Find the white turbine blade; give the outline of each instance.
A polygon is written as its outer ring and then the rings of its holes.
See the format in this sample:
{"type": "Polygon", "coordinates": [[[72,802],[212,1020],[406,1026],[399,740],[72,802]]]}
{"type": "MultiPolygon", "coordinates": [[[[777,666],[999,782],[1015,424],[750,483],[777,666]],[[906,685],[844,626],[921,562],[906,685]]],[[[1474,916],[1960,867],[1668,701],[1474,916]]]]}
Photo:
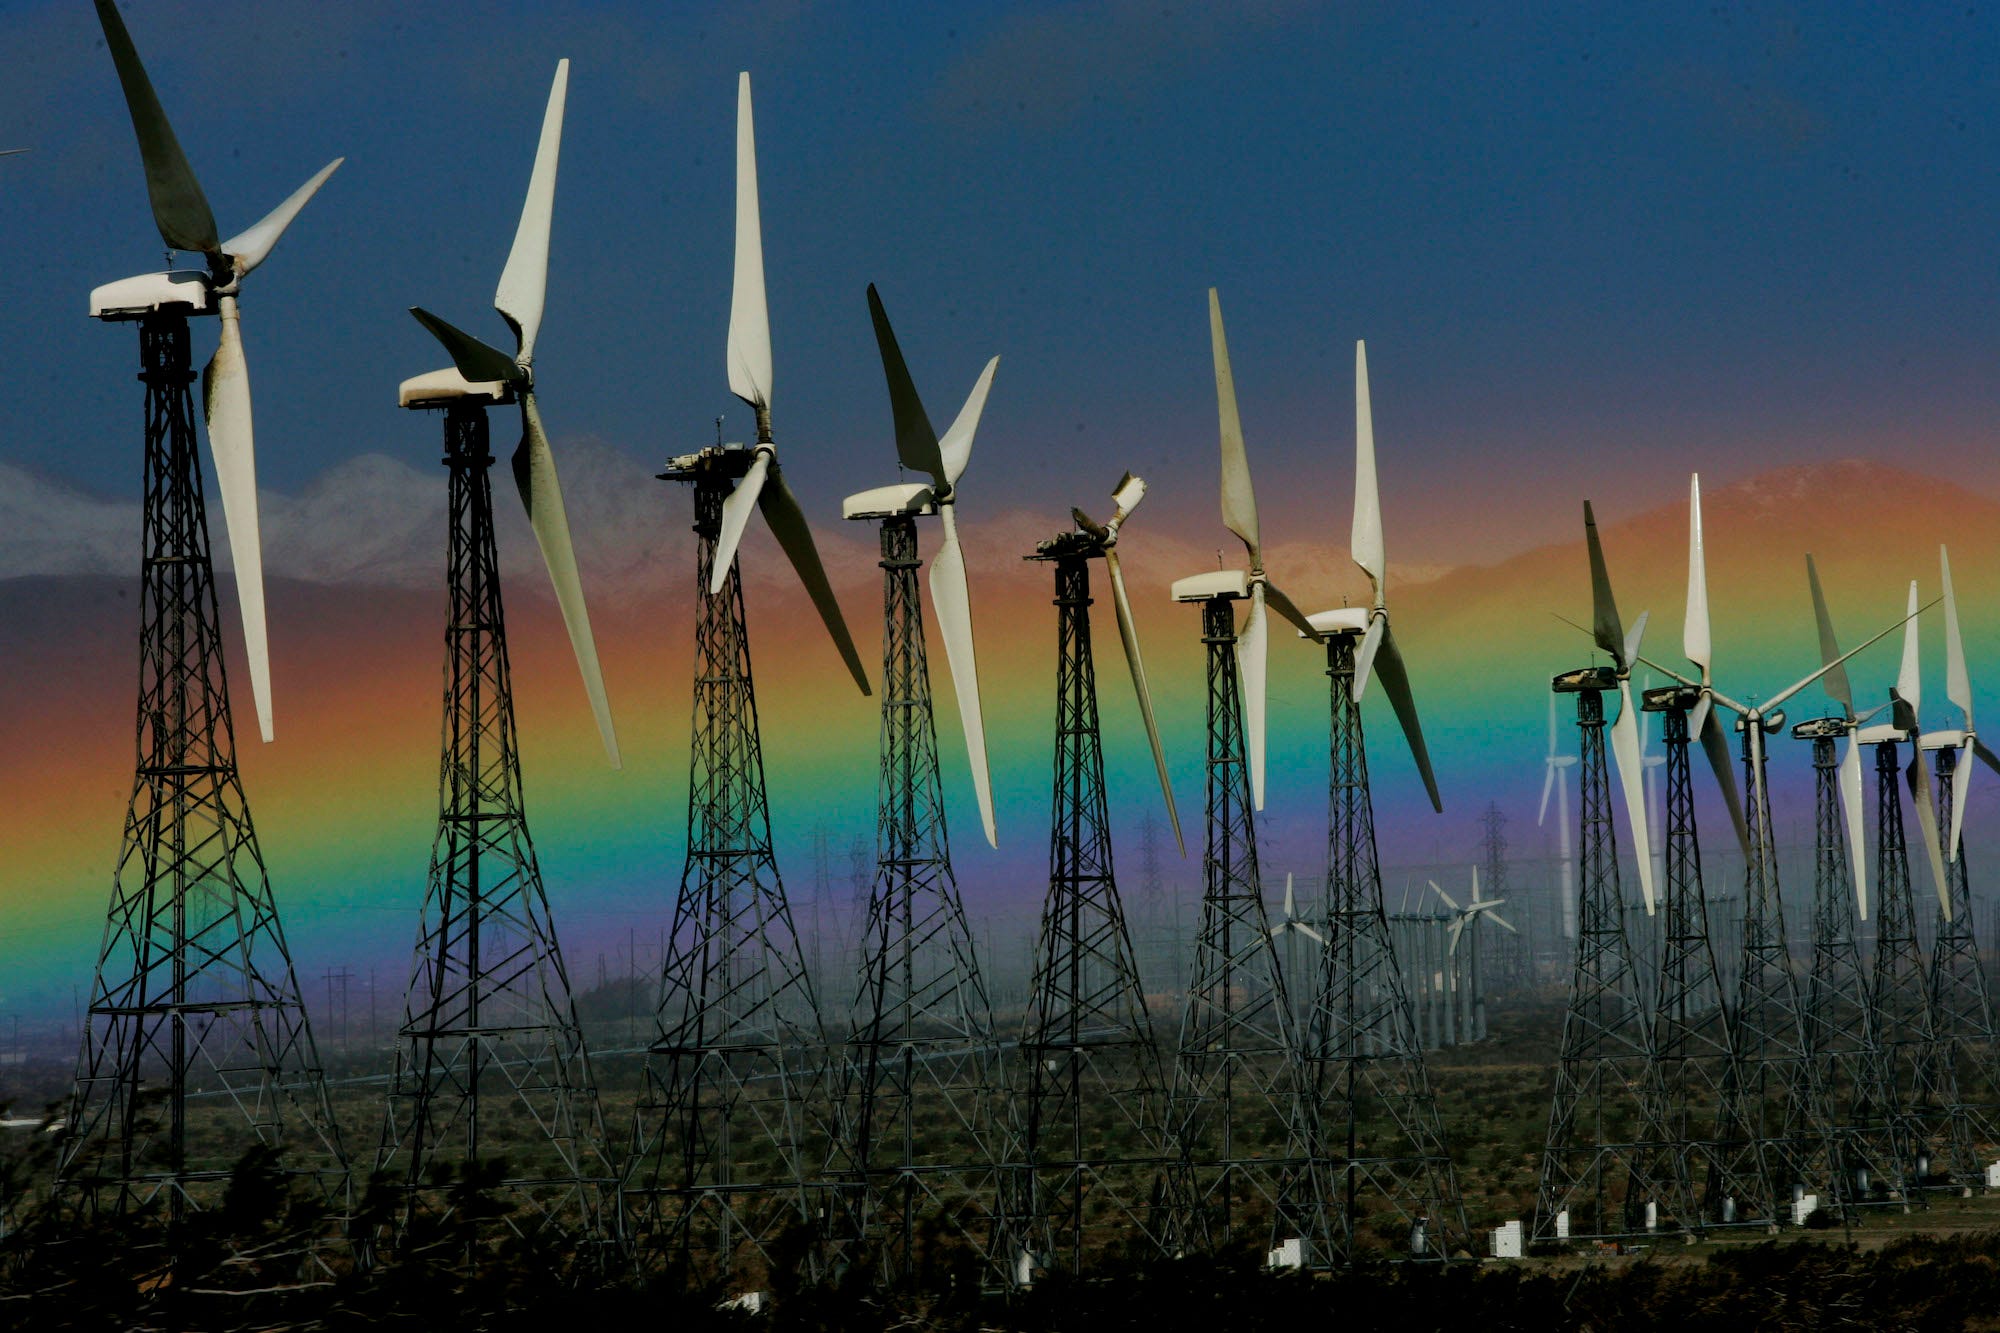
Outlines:
{"type": "Polygon", "coordinates": [[[1958,763],[1952,772],[1952,850],[1945,861],[1958,861],[1958,844],[1966,832],[1966,797],[1972,796],[1972,739],[1968,738],[1958,749],[1958,763]]]}
{"type": "MultiPolygon", "coordinates": [[[[1919,610],[1918,584],[1913,580],[1909,586],[1907,616],[1903,623],[1904,633],[1903,653],[1896,688],[1896,695],[1909,706],[1913,716],[1920,716],[1921,688],[1919,637],[1916,617],[1919,610]]],[[[1918,729],[1918,723],[1913,721],[1910,728],[1913,740],[1918,729]]]]}
{"type": "Polygon", "coordinates": [[[866,292],[890,398],[899,459],[905,468],[931,475],[940,490],[947,486],[939,442],[915,386],[876,287],[871,283],[866,292]]]}
{"type": "Polygon", "coordinates": [[[720,526],[715,545],[708,594],[714,596],[720,593],[734,564],[741,538],[752,512],[756,508],[767,477],[771,456],[767,450],[759,449],[745,475],[722,505],[720,526]]]}
{"type": "Polygon", "coordinates": [[[1180,853],[1185,858],[1185,847],[1160,736],[1151,699],[1132,612],[1116,547],[1107,545],[1104,555],[1112,586],[1118,628],[1155,764],[1160,786],[1180,853]]]}
{"type": "Polygon", "coordinates": [[[420,308],[412,307],[410,312],[446,348],[460,374],[472,383],[517,381],[522,375],[515,359],[479,339],[420,308]]]}
{"type": "Polygon", "coordinates": [[[113,0],[96,0],[96,8],[117,73],[142,155],[151,207],[162,240],[172,249],[207,254],[218,253],[217,229],[209,204],[181,148],[113,0]]]}
{"type": "Polygon", "coordinates": [[[1694,716],[1699,718],[1698,730],[1691,722],[1691,731],[1695,729],[1709,763],[1746,860],[1750,855],[1750,843],[1743,806],[1736,782],[1734,757],[1731,752],[1728,735],[1720,716],[1713,708],[1705,693],[1698,703],[1694,716]]]}
{"type": "Polygon", "coordinates": [[[1471,866],[1471,901],[1475,904],[1479,904],[1482,900],[1480,896],[1479,867],[1476,863],[1471,866]]]}
{"type": "Polygon", "coordinates": [[[1939,824],[1930,779],[1929,767],[1921,744],[1913,734],[1911,740],[1912,758],[1905,775],[1911,791],[1929,864],[1932,870],[1941,910],[1946,921],[1953,920],[1949,883],[1943,856],[1939,824]]]}
{"type": "Polygon", "coordinates": [[[1690,516],[1688,562],[1688,580],[1683,650],[1685,656],[1701,668],[1703,681],[1708,680],[1712,657],[1712,639],[1705,570],[1705,554],[1699,481],[1699,474],[1692,474],[1690,486],[1690,516]]]}
{"type": "Polygon", "coordinates": [[[513,245],[495,292],[494,304],[515,332],[519,343],[517,358],[521,365],[531,365],[539,326],[543,315],[554,197],[569,69],[567,58],[558,62],[546,108],[533,169],[513,245]]]}
{"type": "Polygon", "coordinates": [[[1456,911],[1460,910],[1460,905],[1434,880],[1427,880],[1428,885],[1434,892],[1451,910],[1456,911]]]}
{"type": "Polygon", "coordinates": [[[1326,942],[1325,937],[1310,925],[1300,922],[1292,924],[1294,929],[1324,948],[1326,942]]]}
{"type": "Polygon", "coordinates": [[[1824,678],[1823,688],[1829,697],[1842,706],[1845,718],[1853,719],[1853,702],[1851,685],[1844,666],[1834,665],[1842,660],[1835,633],[1812,555],[1806,556],[1810,590],[1813,602],[1823,664],[1831,666],[1824,678]]]}
{"type": "Polygon", "coordinates": [[[1453,920],[1449,931],[1448,956],[1454,956],[1464,931],[1468,917],[1460,916],[1453,920]]]}
{"type": "MultiPolygon", "coordinates": [[[[1906,631],[1906,655],[1910,647],[1908,639],[1914,635],[1916,617],[1924,608],[1915,604],[1915,583],[1912,587],[1912,603],[1906,617],[1894,622],[1863,643],[1849,650],[1834,661],[1824,665],[1764,701],[1760,707],[1765,716],[1769,716],[1782,703],[1814,682],[1842,667],[1846,662],[1888,636],[1901,626],[1906,631]]],[[[1916,701],[1911,699],[1911,707],[1914,714],[1916,701]]],[[[1917,690],[1918,684],[1913,680],[1910,687],[1917,690]]]]}
{"type": "Polygon", "coordinates": [[[1940,546],[1940,557],[1944,607],[1947,667],[1946,697],[1962,712],[1964,730],[1973,731],[1973,703],[1947,548],[1940,546]]]}
{"type": "Polygon", "coordinates": [[[1365,341],[1357,341],[1355,359],[1356,389],[1356,438],[1354,506],[1350,542],[1352,558],[1372,579],[1376,607],[1385,606],[1384,586],[1386,567],[1377,475],[1371,399],[1367,368],[1365,341]]]}
{"type": "Polygon", "coordinates": [[[1519,930],[1496,912],[1487,912],[1487,919],[1512,933],[1519,934],[1519,930]]]}
{"type": "Polygon", "coordinates": [[[234,565],[253,696],[261,738],[268,744],[274,737],[250,386],[240,333],[240,319],[236,297],[225,295],[219,298],[221,336],[217,351],[203,373],[204,404],[210,446],[216,470],[225,523],[234,565]]]}
{"type": "Polygon", "coordinates": [[[965,567],[955,520],[955,504],[940,506],[944,527],[944,542],[931,563],[929,583],[941,635],[944,641],[965,736],[971,772],[985,836],[991,847],[998,848],[973,639],[973,631],[965,567]]]}
{"type": "Polygon", "coordinates": [[[1642,611],[1626,634],[1624,641],[1624,661],[1628,666],[1637,659],[1650,615],[1649,611],[1642,611]]]}
{"type": "Polygon", "coordinates": [[[1264,584],[1260,581],[1252,586],[1251,607],[1247,621],[1239,636],[1238,646],[1245,738],[1254,809],[1261,811],[1265,806],[1265,727],[1268,642],[1268,623],[1264,607],[1264,584]]]}
{"type": "Polygon", "coordinates": [[[768,414],[773,390],[773,365],[763,259],[750,78],[747,71],[739,74],[736,174],[735,256],[731,308],[727,339],[727,361],[731,392],[760,412],[760,418],[768,414]]]}
{"type": "Polygon", "coordinates": [[[1860,921],[1868,920],[1868,901],[1864,836],[1863,777],[1860,749],[1850,731],[1841,757],[1838,775],[1838,791],[1845,824],[1851,869],[1860,921]]]}
{"type": "Polygon", "coordinates": [[[1352,701],[1358,704],[1363,699],[1368,684],[1374,673],[1374,664],[1388,629],[1387,616],[1378,610],[1372,615],[1367,628],[1355,652],[1353,681],[1350,690],[1352,701]]]}
{"type": "Polygon", "coordinates": [[[1638,753],[1636,712],[1628,680],[1619,680],[1621,712],[1611,729],[1610,737],[1625,801],[1643,899],[1649,916],[1654,913],[1655,904],[1650,839],[1647,825],[1640,762],[1638,753]]]}
{"type": "Polygon", "coordinates": [[[1295,918],[1294,878],[1292,872],[1287,873],[1283,906],[1284,915],[1288,921],[1295,918]]]}
{"type": "Polygon", "coordinates": [[[1258,519],[1237,402],[1218,293],[1213,287],[1208,290],[1212,347],[1220,426],[1222,519],[1227,527],[1242,540],[1250,553],[1253,570],[1261,570],[1258,519]]]}
{"type": "Polygon", "coordinates": [[[260,265],[299,213],[326,181],[344,163],[344,157],[331,161],[257,224],[221,243],[223,252],[231,258],[238,276],[246,275],[260,265]]]}
{"type": "Polygon", "coordinates": [[[1545,762],[1545,780],[1542,792],[1537,821],[1538,827],[1544,824],[1548,803],[1557,775],[1556,765],[1552,762],[1545,762]]]}
{"type": "Polygon", "coordinates": [[[623,767],[583,592],[555,462],[532,391],[524,391],[520,396],[524,428],[523,438],[512,459],[515,481],[545,563],[580,670],[585,689],[611,768],[623,767]]]}
{"type": "Polygon", "coordinates": [[[967,467],[974,439],[1000,358],[996,355],[987,363],[956,418],[939,441],[939,451],[946,481],[954,486],[967,467]]]}
{"type": "Polygon", "coordinates": [[[784,480],[782,467],[773,462],[760,496],[760,506],[766,523],[796,571],[856,684],[864,695],[872,694],[866,673],[825,573],[802,508],[784,480]]]}
{"type": "Polygon", "coordinates": [[[1384,628],[1376,669],[1388,699],[1403,731],[1434,811],[1442,813],[1441,800],[1408,680],[1406,668],[1391,629],[1384,628]]]}

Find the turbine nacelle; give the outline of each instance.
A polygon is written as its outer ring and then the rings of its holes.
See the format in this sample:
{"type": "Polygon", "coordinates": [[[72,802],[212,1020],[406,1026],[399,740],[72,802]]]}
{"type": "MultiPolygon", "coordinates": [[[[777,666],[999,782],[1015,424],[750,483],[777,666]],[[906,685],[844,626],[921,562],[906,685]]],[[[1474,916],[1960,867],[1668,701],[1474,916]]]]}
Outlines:
{"type": "Polygon", "coordinates": [[[1848,735],[1852,729],[1847,719],[1838,717],[1823,717],[1805,720],[1795,725],[1791,734],[1798,739],[1831,739],[1848,735]]]}
{"type": "MultiPolygon", "coordinates": [[[[1355,637],[1364,636],[1374,615],[1373,609],[1362,607],[1344,607],[1314,614],[1307,617],[1309,624],[1322,640],[1335,635],[1345,635],[1355,637]]],[[[1298,637],[1304,638],[1309,637],[1301,630],[1298,637]]]]}
{"type": "Polygon", "coordinates": [[[1699,687],[1675,684],[1647,689],[1642,692],[1641,705],[1643,712],[1691,711],[1701,698],[1702,692],[1699,687]]]}
{"type": "Polygon", "coordinates": [[[1200,603],[1216,599],[1243,600],[1250,598],[1252,578],[1246,570],[1223,570],[1210,572],[1177,580],[1171,586],[1171,599],[1178,603],[1200,603]]]}
{"type": "Polygon", "coordinates": [[[504,381],[470,381],[454,366],[405,379],[398,387],[398,407],[413,409],[435,409],[465,403],[481,406],[507,404],[515,401],[512,387],[504,381]]]}
{"type": "Polygon", "coordinates": [[[884,518],[930,516],[939,512],[936,494],[933,487],[926,483],[903,483],[861,492],[847,497],[842,502],[843,518],[859,520],[879,520],[884,518]]]}
{"type": "Polygon", "coordinates": [[[131,277],[96,287],[90,292],[90,317],[111,321],[138,319],[165,309],[179,307],[189,316],[215,313],[212,278],[205,270],[170,270],[131,277]]]}
{"type": "Polygon", "coordinates": [[[1578,693],[1587,691],[1608,692],[1617,690],[1620,677],[1614,668],[1599,666],[1574,669],[1552,677],[1551,690],[1557,693],[1578,693]]]}

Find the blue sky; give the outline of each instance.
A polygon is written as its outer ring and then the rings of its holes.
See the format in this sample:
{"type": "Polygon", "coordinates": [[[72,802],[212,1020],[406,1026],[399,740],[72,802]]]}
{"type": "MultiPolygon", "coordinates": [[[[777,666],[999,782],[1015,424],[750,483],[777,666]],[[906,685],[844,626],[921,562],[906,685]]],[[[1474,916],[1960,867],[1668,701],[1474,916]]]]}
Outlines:
{"type": "MultiPolygon", "coordinates": [[[[1573,533],[1575,497],[1590,492],[1607,518],[1651,506],[1697,466],[1719,484],[1777,463],[1850,455],[1902,458],[2000,493],[1990,441],[2000,286],[1990,247],[2000,209],[2000,33],[1990,12],[1967,6],[1485,6],[1049,4],[1003,6],[136,3],[126,17],[226,233],[252,221],[332,155],[349,159],[246,292],[264,485],[290,491],[357,452],[429,450],[392,409],[395,382],[442,360],[402,308],[420,303],[498,341],[505,330],[487,308],[512,232],[555,57],[574,59],[539,383],[549,426],[655,458],[746,424],[725,383],[734,73],[753,71],[777,369],[776,422],[795,487],[829,520],[842,491],[894,480],[885,406],[862,290],[879,282],[934,415],[947,419],[988,354],[1004,359],[969,485],[996,509],[1043,501],[1052,483],[1093,495],[1124,465],[1155,477],[1155,506],[1199,521],[1213,513],[1213,418],[1202,292],[1221,286],[1254,451],[1280,532],[1326,520],[1343,533],[1352,339],[1368,337],[1387,487],[1405,502],[1395,556],[1446,561],[1491,557],[1573,533]]],[[[0,5],[14,67],[0,94],[0,141],[35,151],[0,163],[15,241],[0,287],[0,333],[14,376],[6,457],[109,494],[137,491],[131,334],[83,318],[89,286],[158,264],[133,141],[89,5],[0,5]]]]}

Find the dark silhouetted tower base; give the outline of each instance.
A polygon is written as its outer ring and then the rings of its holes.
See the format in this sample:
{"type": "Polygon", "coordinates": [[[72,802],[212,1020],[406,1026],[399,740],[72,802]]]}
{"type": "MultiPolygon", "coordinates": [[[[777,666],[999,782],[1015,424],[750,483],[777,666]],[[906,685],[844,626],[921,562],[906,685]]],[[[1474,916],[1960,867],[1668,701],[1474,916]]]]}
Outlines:
{"type": "Polygon", "coordinates": [[[1262,896],[1246,753],[1232,599],[1214,598],[1201,603],[1207,664],[1206,830],[1201,918],[1179,1036],[1168,1122],[1185,1162],[1173,1192],[1175,1250],[1219,1252],[1266,1242],[1276,1247],[1297,1239],[1303,1263],[1323,1263],[1327,1232],[1318,1201],[1323,1188],[1311,1166],[1317,1123],[1285,984],[1262,896]]]}
{"type": "Polygon", "coordinates": [[[664,478],[693,482],[697,541],[694,693],[687,852],[664,962],[657,1019],[636,1114],[627,1197],[642,1255],[661,1257],[698,1279],[738,1277],[758,1285],[810,1252],[817,1211],[806,1187],[829,1151],[821,1102],[826,1044],[818,1006],[773,850],[740,573],[733,565],[720,592],[708,594],[723,501],[752,456],[749,450],[717,448],[676,460],[664,478]]]}
{"type": "Polygon", "coordinates": [[[136,775],[85,1025],[58,1172],[63,1199],[84,1211],[121,1212],[157,1203],[170,1217],[218,1203],[234,1162],[252,1145],[283,1148],[282,1166],[329,1204],[345,1204],[348,1169],[295,974],[238,775],[190,393],[189,329],[184,313],[154,314],[140,320],[141,378],[146,387],[140,658],[136,775]]]}
{"type": "Polygon", "coordinates": [[[921,609],[915,520],[893,515],[880,522],[885,621],[876,872],[866,911],[860,976],[833,1173],[847,1180],[841,1224],[849,1244],[845,1262],[871,1263],[883,1281],[924,1280],[964,1261],[979,1267],[985,1279],[1011,1280],[1011,1243],[1004,1228],[1003,1171],[1014,1162],[1002,1117],[1002,1073],[989,1004],[950,860],[921,609]]]}
{"type": "MultiPolygon", "coordinates": [[[[1422,1259],[1443,1258],[1472,1242],[1411,1006],[1385,918],[1361,711],[1353,696],[1357,633],[1335,632],[1326,640],[1331,701],[1328,857],[1325,903],[1326,948],[1320,953],[1303,1054],[1319,1121],[1317,1149],[1326,1188],[1327,1262],[1346,1264],[1364,1257],[1367,1236],[1386,1228],[1398,1237],[1424,1234],[1422,1259]]],[[[1446,990],[1431,996],[1438,1021],[1432,1045],[1468,1040],[1470,990],[1446,990]]],[[[1441,928],[1426,935],[1439,946],[1421,974],[1476,984],[1476,971],[1458,969],[1443,949],[1449,932],[1441,928]]],[[[1460,950],[1476,949],[1479,941],[1468,937],[1460,950]]]]}
{"type": "MultiPolygon", "coordinates": [[[[1735,1023],[1735,1061],[1725,1075],[1717,1138],[1726,1177],[1758,1192],[1747,1197],[1726,1195],[1715,1203],[1714,1221],[1721,1224],[1789,1224],[1794,1196],[1802,1192],[1833,1200],[1832,1119],[1817,1061],[1811,1057],[1806,1017],[1784,927],[1773,824],[1767,785],[1762,781],[1766,738],[1740,722],[1746,790],[1752,795],[1745,817],[1751,854],[1746,862],[1741,961],[1732,1016],[1735,1023]]],[[[1771,729],[1772,721],[1760,718],[1753,725],[1771,729]]]]}
{"type": "Polygon", "coordinates": [[[1536,1241],[1644,1235],[1650,1206],[1655,1214],[1674,1197],[1674,1177],[1647,1085],[1653,1061],[1650,1034],[1626,940],[1606,762],[1602,692],[1618,685],[1610,668],[1591,668],[1555,677],[1554,689],[1575,694],[1580,735],[1579,858],[1576,959],[1541,1167],[1532,1234],[1536,1241]]]}
{"type": "Polygon", "coordinates": [[[595,1248],[616,1232],[615,1184],[598,1099],[530,836],[523,801],[501,591],[493,533],[486,412],[482,406],[455,403],[444,414],[449,521],[445,688],[439,819],[376,1170],[405,1195],[399,1219],[402,1227],[419,1218],[454,1220],[451,1184],[463,1175],[491,1178],[507,1206],[503,1226],[519,1234],[561,1236],[595,1248]]]}
{"type": "Polygon", "coordinates": [[[1053,551],[1033,557],[1054,562],[1058,619],[1058,659],[1050,882],[1039,929],[1029,1007],[1021,1042],[1018,1080],[1020,1136],[1027,1168],[1024,1235],[1032,1252],[1052,1265],[1078,1273],[1110,1244],[1135,1254],[1163,1251],[1169,1242],[1160,1205],[1173,1157],[1165,1131],[1165,1084],[1131,937],[1114,877],[1089,614],[1091,545],[1058,537],[1053,551]]]}
{"type": "MultiPolygon", "coordinates": [[[[1953,913],[1948,921],[1939,910],[1930,967],[1944,1084],[1954,1095],[1946,1109],[1953,1141],[1970,1147],[1977,1172],[1961,1175],[1962,1163],[1954,1162],[1955,1183],[1963,1187],[1986,1188],[1984,1165],[2000,1154],[2000,1065],[1990,994],[1981,963],[1967,869],[1967,850],[1962,844],[1957,858],[1946,863],[1953,913]]],[[[1948,746],[1935,750],[1939,812],[1952,810],[1959,750],[1948,746]]],[[[1948,823],[1940,832],[1948,840],[1948,823]]]]}
{"type": "Polygon", "coordinates": [[[1891,1112],[1874,998],[1857,941],[1857,906],[1847,835],[1839,802],[1835,737],[1846,734],[1850,724],[1843,717],[1800,722],[1792,734],[1812,741],[1816,789],[1815,879],[1813,917],[1813,960],[1807,1002],[1808,1038],[1826,1093],[1834,1138],[1836,1198],[1845,1207],[1909,1207],[1903,1173],[1906,1159],[1891,1112]]]}

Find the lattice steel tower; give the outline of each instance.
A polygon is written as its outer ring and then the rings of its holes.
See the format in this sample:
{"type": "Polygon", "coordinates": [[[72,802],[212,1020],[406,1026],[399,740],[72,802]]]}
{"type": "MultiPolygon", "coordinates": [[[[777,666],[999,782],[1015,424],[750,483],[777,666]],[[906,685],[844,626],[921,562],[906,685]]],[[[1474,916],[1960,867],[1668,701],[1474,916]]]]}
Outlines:
{"type": "Polygon", "coordinates": [[[1605,752],[1602,694],[1619,683],[1613,668],[1582,668],[1554,677],[1552,690],[1576,695],[1579,732],[1579,863],[1577,954],[1541,1168],[1532,1233],[1537,1241],[1644,1234],[1647,1206],[1673,1198],[1674,1179],[1647,1082],[1654,1062],[1648,1021],[1626,939],[1605,752]]]}
{"type": "Polygon", "coordinates": [[[1107,554],[1103,531],[1085,529],[1045,540],[1029,558],[1054,564],[1058,632],[1055,747],[1049,886],[1040,923],[1027,1017],[1021,1037],[1017,1112],[1025,1167],[1023,1212],[1026,1244],[1033,1253],[1074,1274],[1111,1244],[1139,1253],[1165,1253],[1170,1242],[1160,1201],[1176,1158],[1166,1128],[1166,1084],[1132,941],[1114,874],[1089,611],[1090,561],[1107,554]]]}
{"type": "Polygon", "coordinates": [[[1003,1169],[1014,1160],[1002,1114],[1003,1077],[987,995],[952,866],[947,835],[919,588],[916,522],[913,513],[854,512],[850,518],[879,520],[884,590],[884,644],[876,865],[862,944],[862,970],[848,1047],[842,1123],[833,1169],[861,1189],[849,1192],[845,1226],[889,1281],[915,1276],[930,1261],[932,1248],[919,1235],[935,1229],[956,1245],[968,1246],[1005,1277],[1009,1245],[1002,1222],[1003,1169]]]}
{"type": "MultiPolygon", "coordinates": [[[[1331,704],[1328,851],[1324,917],[1328,943],[1320,954],[1303,1050],[1318,1118],[1318,1155],[1324,1163],[1330,1260],[1348,1264],[1362,1257],[1364,1229],[1384,1219],[1393,1220],[1399,1233],[1421,1225],[1427,1232],[1426,1257],[1445,1255],[1472,1242],[1416,1025],[1384,913],[1365,737],[1354,686],[1359,629],[1325,626],[1331,704]]],[[[1439,966],[1449,976],[1453,965],[1440,957],[1439,966]]]]}
{"type": "Polygon", "coordinates": [[[1734,1005],[1736,1059],[1725,1078],[1717,1132],[1721,1152],[1737,1154],[1744,1164],[1736,1179],[1760,1187],[1754,1198],[1724,1196],[1717,1211],[1718,1222],[1775,1224],[1790,1220],[1789,1203],[1801,1189],[1834,1198],[1831,1113],[1817,1061],[1812,1058],[1806,1015],[1784,927],[1773,822],[1764,770],[1767,754],[1766,735],[1782,726],[1783,717],[1754,714],[1738,719],[1746,787],[1752,796],[1746,811],[1747,844],[1741,962],[1734,1005]]]}
{"type": "Polygon", "coordinates": [[[648,1051],[625,1193],[640,1247],[703,1278],[738,1274],[759,1282],[788,1257],[774,1257],[771,1246],[789,1231],[802,1235],[813,1226],[818,1203],[807,1187],[817,1177],[830,1147],[823,1104],[826,1039],[820,1009],[774,855],[740,569],[731,562],[719,593],[710,593],[724,502],[752,463],[753,451],[732,445],[674,459],[662,479],[693,483],[697,543],[694,695],[686,853],[662,975],[655,1035],[648,1051]]]}
{"type": "Polygon", "coordinates": [[[1899,1124],[1892,1116],[1878,1016],[1858,940],[1854,848],[1850,848],[1840,803],[1835,738],[1851,734],[1852,722],[1842,717],[1806,720],[1792,728],[1794,737],[1812,740],[1815,778],[1815,869],[1813,911],[1813,957],[1807,1005],[1808,1039],[1827,1098],[1834,1138],[1836,1199],[1846,1207],[1908,1206],[1903,1172],[1907,1156],[1901,1145],[1899,1124]]]}
{"type": "Polygon", "coordinates": [[[1983,1179],[1962,1119],[1955,1123],[1948,1109],[1959,1101],[1951,1062],[1940,1045],[1935,1001],[1916,931],[1916,914],[1902,806],[1902,776],[1896,740],[1886,739],[1876,743],[1877,810],[1876,931],[1872,992],[1879,1023],[1885,1088],[1909,1187],[1920,1189],[1935,1185],[1934,1174],[1951,1179],[1983,1179]]]}
{"type": "Polygon", "coordinates": [[[1238,571],[1233,588],[1219,593],[1205,586],[1225,576],[1201,576],[1175,584],[1175,599],[1200,604],[1207,668],[1207,725],[1204,887],[1191,976],[1182,1012],[1168,1122],[1185,1164],[1174,1194],[1173,1244],[1176,1252],[1223,1251],[1245,1243],[1299,1241],[1304,1263],[1324,1263],[1328,1232],[1320,1201],[1325,1187],[1311,1159],[1320,1133],[1295,1018],[1263,900],[1245,740],[1234,603],[1248,596],[1245,577],[1238,571]]]}
{"type": "Polygon", "coordinates": [[[1643,708],[1663,714],[1664,764],[1666,787],[1662,875],[1658,910],[1663,918],[1657,995],[1653,1007],[1652,1054],[1648,1093],[1658,1108],[1660,1141],[1669,1161],[1664,1170],[1649,1168],[1641,1172],[1669,1177],[1673,1192],[1663,1201],[1661,1224],[1695,1232],[1719,1219],[1710,1203],[1743,1190],[1731,1177],[1739,1160],[1720,1152],[1709,1137],[1725,1074],[1733,1060],[1733,1041],[1710,932],[1697,831],[1689,750],[1689,712],[1699,700],[1699,689],[1671,686],[1645,691],[1643,708]]]}
{"type": "MultiPolygon", "coordinates": [[[[2000,1072],[1995,1063],[1999,1053],[1989,992],[1977,942],[1966,862],[1967,853],[1962,841],[1955,857],[1951,855],[1948,824],[1940,831],[1952,911],[1948,919],[1939,908],[1930,965],[1930,988],[1935,1007],[1943,1085],[1954,1095],[1947,1108],[1953,1142],[1971,1146],[1975,1167],[2000,1148],[2000,1129],[1996,1129],[1996,1115],[2000,1115],[2000,1072]]],[[[1943,742],[1934,752],[1937,769],[1937,810],[1953,811],[1957,764],[1966,751],[1943,742]]],[[[1974,1175],[1957,1177],[1956,1184],[1984,1189],[1987,1182],[1982,1169],[1974,1175]]]]}
{"type": "Polygon", "coordinates": [[[406,397],[406,406],[443,406],[448,485],[447,622],[439,818],[376,1169],[405,1194],[400,1220],[453,1208],[447,1185],[458,1172],[505,1163],[506,1226],[523,1234],[549,1233],[593,1244],[609,1239],[617,1227],[615,1183],[598,1097],[526,819],[493,520],[486,396],[477,394],[426,400],[406,397]]]}
{"type": "Polygon", "coordinates": [[[345,1200],[347,1164],[297,981],[239,777],[193,415],[187,305],[171,305],[137,314],[146,402],[136,771],[58,1164],[61,1192],[84,1210],[120,1212],[161,1200],[169,1216],[217,1203],[234,1162],[251,1143],[285,1147],[284,1166],[331,1204],[345,1200]]]}

